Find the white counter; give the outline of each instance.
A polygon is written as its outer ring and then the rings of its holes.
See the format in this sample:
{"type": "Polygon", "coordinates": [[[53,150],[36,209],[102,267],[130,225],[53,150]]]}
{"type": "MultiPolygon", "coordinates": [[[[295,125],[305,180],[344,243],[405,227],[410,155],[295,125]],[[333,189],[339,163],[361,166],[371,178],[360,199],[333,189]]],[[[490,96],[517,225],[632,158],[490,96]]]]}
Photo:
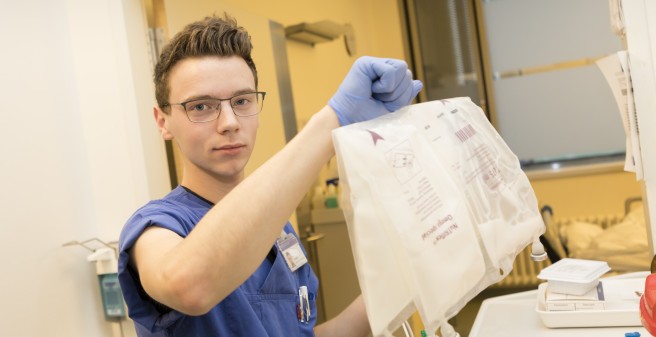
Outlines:
{"type": "MultiPolygon", "coordinates": [[[[470,333],[469,337],[503,337],[516,336],[549,337],[589,336],[602,337],[623,337],[625,332],[639,332],[642,337],[647,337],[651,335],[641,326],[619,327],[571,328],[548,328],[544,326],[536,311],[537,297],[537,290],[523,292],[487,299],[482,304],[470,333]]],[[[635,275],[644,277],[644,273],[635,273],[635,275]]],[[[630,274],[622,276],[627,278],[630,274]]]]}

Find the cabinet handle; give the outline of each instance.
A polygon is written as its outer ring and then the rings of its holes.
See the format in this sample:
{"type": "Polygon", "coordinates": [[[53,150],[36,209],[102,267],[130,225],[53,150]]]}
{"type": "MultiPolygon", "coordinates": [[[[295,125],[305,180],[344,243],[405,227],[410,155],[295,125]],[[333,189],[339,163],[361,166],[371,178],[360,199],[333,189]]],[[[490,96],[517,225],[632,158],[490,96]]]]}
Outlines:
{"type": "Polygon", "coordinates": [[[303,237],[303,241],[304,240],[307,242],[312,242],[320,240],[324,238],[325,234],[321,233],[312,233],[307,236],[303,237]]]}

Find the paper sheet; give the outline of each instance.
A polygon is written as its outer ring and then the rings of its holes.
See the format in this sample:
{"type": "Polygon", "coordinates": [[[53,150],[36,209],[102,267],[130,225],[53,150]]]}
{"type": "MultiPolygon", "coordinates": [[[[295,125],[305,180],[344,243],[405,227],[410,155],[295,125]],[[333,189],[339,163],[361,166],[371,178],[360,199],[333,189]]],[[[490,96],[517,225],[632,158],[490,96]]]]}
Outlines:
{"type": "Polygon", "coordinates": [[[624,50],[601,59],[596,62],[607,82],[612,92],[619,109],[620,114],[626,136],[626,156],[624,170],[630,172],[635,172],[637,180],[643,180],[642,160],[640,148],[639,131],[633,96],[633,90],[628,59],[628,53],[624,50]]]}

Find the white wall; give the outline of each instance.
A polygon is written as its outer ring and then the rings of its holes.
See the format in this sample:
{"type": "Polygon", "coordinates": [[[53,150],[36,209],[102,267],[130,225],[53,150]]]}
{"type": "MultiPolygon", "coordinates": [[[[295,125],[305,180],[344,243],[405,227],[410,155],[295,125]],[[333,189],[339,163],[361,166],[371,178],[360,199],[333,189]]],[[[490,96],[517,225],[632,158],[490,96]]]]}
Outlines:
{"type": "Polygon", "coordinates": [[[0,40],[4,44],[0,53],[0,136],[1,175],[4,192],[0,197],[0,255],[3,259],[0,281],[1,318],[0,334],[4,336],[112,336],[112,327],[103,319],[94,266],[86,261],[87,251],[79,247],[61,247],[65,242],[96,237],[106,241],[116,240],[124,222],[135,209],[149,199],[163,195],[169,189],[164,150],[151,117],[153,97],[146,43],[146,24],[139,0],[27,0],[0,4],[0,40]]]}
{"type": "Polygon", "coordinates": [[[641,149],[644,177],[644,197],[647,201],[647,219],[651,229],[649,232],[651,253],[655,254],[656,240],[656,65],[656,3],[650,0],[623,0],[622,4],[625,16],[627,41],[631,72],[640,136],[641,149]]]}

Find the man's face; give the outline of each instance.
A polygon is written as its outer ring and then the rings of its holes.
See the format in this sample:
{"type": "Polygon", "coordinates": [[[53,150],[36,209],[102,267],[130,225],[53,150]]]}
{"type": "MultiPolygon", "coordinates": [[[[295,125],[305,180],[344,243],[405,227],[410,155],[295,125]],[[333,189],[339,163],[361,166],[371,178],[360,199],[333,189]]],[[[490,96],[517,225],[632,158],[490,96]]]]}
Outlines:
{"type": "MultiPolygon", "coordinates": [[[[242,180],[244,168],[253,150],[259,121],[259,116],[239,117],[234,114],[228,101],[223,101],[218,119],[203,123],[193,123],[188,119],[183,107],[179,105],[172,105],[168,115],[156,110],[156,119],[164,138],[176,141],[184,157],[184,181],[209,176],[225,182],[242,180]]],[[[169,100],[171,104],[184,102],[197,98],[229,98],[241,93],[256,91],[254,79],[251,70],[243,59],[237,56],[220,58],[222,57],[211,57],[189,58],[177,63],[171,70],[169,77],[169,100]]]]}

